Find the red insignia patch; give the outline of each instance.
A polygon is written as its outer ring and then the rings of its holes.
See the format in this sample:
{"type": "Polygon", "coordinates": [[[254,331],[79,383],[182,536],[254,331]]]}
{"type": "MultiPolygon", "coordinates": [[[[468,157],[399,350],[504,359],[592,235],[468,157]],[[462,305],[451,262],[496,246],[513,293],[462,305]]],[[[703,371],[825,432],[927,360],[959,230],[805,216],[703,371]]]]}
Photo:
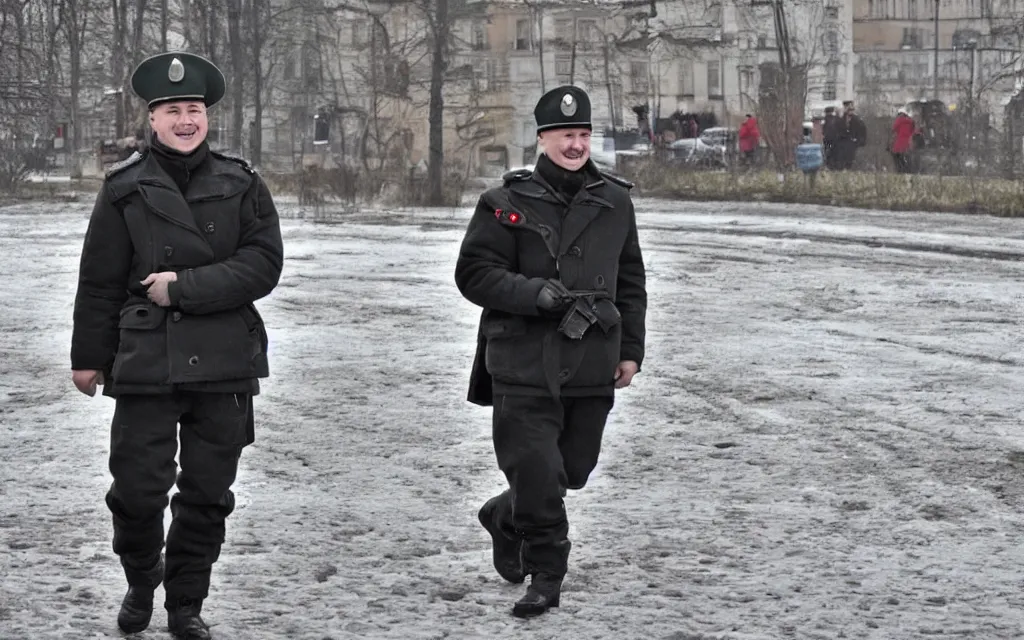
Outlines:
{"type": "Polygon", "coordinates": [[[518,223],[520,219],[520,215],[514,212],[509,214],[508,218],[510,222],[514,224],[518,223]]]}
{"type": "Polygon", "coordinates": [[[503,210],[501,209],[497,209],[496,208],[495,213],[496,218],[500,218],[501,215],[503,210]]]}

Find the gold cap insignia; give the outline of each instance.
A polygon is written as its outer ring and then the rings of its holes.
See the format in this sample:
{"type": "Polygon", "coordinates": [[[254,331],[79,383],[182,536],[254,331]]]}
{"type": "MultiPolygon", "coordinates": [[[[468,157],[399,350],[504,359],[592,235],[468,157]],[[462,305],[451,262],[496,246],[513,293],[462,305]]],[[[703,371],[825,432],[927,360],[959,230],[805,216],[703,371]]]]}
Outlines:
{"type": "Polygon", "coordinates": [[[172,59],[168,72],[168,78],[171,82],[176,83],[183,80],[185,73],[185,69],[183,63],[176,57],[172,59]]]}

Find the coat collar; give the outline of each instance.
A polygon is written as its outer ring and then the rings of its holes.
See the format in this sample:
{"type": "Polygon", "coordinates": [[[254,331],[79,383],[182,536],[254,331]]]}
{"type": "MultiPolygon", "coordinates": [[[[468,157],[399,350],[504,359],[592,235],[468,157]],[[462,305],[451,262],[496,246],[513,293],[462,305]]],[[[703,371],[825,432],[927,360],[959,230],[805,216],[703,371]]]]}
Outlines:
{"type": "Polygon", "coordinates": [[[514,194],[567,208],[561,220],[559,238],[559,253],[564,254],[593,220],[605,209],[614,209],[612,203],[602,196],[606,182],[591,159],[585,166],[587,181],[571,202],[566,201],[539,173],[533,172],[528,179],[513,182],[509,187],[514,194]]]}

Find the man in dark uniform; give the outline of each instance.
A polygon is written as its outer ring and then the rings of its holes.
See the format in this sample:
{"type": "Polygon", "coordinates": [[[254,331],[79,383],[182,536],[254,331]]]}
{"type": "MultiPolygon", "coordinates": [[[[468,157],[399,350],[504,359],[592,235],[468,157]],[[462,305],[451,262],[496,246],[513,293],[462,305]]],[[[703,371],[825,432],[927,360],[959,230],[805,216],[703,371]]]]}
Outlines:
{"type": "Polygon", "coordinates": [[[209,587],[211,569],[225,537],[225,520],[234,508],[233,484],[242,448],[254,441],[252,396],[259,392],[258,378],[268,377],[267,334],[253,302],[269,294],[279,281],[284,256],[278,215],[266,185],[244,161],[215,153],[207,147],[207,109],[224,96],[225,78],[214,65],[199,56],[175,51],[143,60],[132,76],[132,88],[148,105],[152,135],[146,149],[108,170],[90,219],[82,251],[71,350],[74,386],[91,397],[101,384],[105,395],[115,398],[109,467],[114,480],[105,499],[113,517],[113,550],[120,558],[129,586],[118,616],[119,627],[128,634],[145,629],[151,620],[155,587],[164,583],[169,630],[179,639],[199,640],[211,637],[200,615],[209,587]],[[164,548],[163,514],[174,482],[179,490],[170,502],[173,518],[164,548]],[[181,427],[180,471],[176,478],[177,425],[181,427]]]}
{"type": "Polygon", "coordinates": [[[839,119],[835,112],[835,107],[829,106],[824,109],[824,118],[822,128],[822,150],[826,167],[830,170],[837,170],[839,167],[839,160],[836,148],[839,137],[839,119]]]}
{"type": "Polygon", "coordinates": [[[629,190],[631,183],[599,172],[590,158],[590,101],[584,90],[565,85],[543,95],[535,109],[539,144],[544,148],[533,172],[523,170],[506,173],[503,186],[483,193],[467,229],[455,270],[455,280],[464,297],[483,308],[468,401],[493,408],[493,439],[498,465],[509,481],[509,489],[485,503],[477,516],[492,538],[495,569],[507,580],[517,584],[532,576],[527,592],[513,607],[513,615],[530,618],[558,605],[571,546],[563,499],[567,489],[581,489],[597,464],[605,422],[614,402],[615,389],[628,386],[644,358],[646,304],[645,272],[629,190]]]}
{"type": "Polygon", "coordinates": [[[865,146],[867,139],[867,131],[865,123],[856,113],[853,101],[848,100],[843,102],[844,112],[838,126],[838,134],[837,149],[839,157],[839,169],[848,170],[853,168],[858,148],[865,146]]]}

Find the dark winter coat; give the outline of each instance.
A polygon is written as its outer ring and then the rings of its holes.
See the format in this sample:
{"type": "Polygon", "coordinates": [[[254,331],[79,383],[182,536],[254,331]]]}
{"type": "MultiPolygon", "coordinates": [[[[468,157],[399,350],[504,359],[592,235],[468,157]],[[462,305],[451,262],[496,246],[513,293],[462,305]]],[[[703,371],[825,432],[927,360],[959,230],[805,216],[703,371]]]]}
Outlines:
{"type": "Polygon", "coordinates": [[[570,203],[539,174],[523,170],[506,174],[504,185],[483,193],[466,231],[455,270],[456,285],[467,299],[483,308],[468,401],[485,406],[492,403],[492,393],[547,396],[557,393],[563,396],[613,395],[616,365],[627,359],[641,365],[644,357],[646,303],[645,271],[638,239],[634,208],[628,192],[629,183],[599,173],[593,163],[588,163],[586,184],[570,203]],[[539,293],[549,278],[559,278],[569,290],[604,290],[609,299],[597,302],[599,312],[618,321],[609,329],[593,324],[581,340],[572,340],[558,331],[560,318],[545,317],[535,305],[539,293]]]}
{"type": "Polygon", "coordinates": [[[255,379],[269,376],[266,330],[253,302],[269,294],[278,282],[284,258],[278,214],[264,181],[243,161],[212,153],[189,176],[183,193],[149,148],[108,173],[95,203],[84,242],[75,307],[71,353],[72,369],[103,370],[106,381],[104,394],[168,392],[174,388],[219,391],[239,391],[255,387],[255,379]],[[140,282],[153,272],[176,271],[179,280],[168,287],[172,305],[164,309],[149,301],[140,282]]]}

